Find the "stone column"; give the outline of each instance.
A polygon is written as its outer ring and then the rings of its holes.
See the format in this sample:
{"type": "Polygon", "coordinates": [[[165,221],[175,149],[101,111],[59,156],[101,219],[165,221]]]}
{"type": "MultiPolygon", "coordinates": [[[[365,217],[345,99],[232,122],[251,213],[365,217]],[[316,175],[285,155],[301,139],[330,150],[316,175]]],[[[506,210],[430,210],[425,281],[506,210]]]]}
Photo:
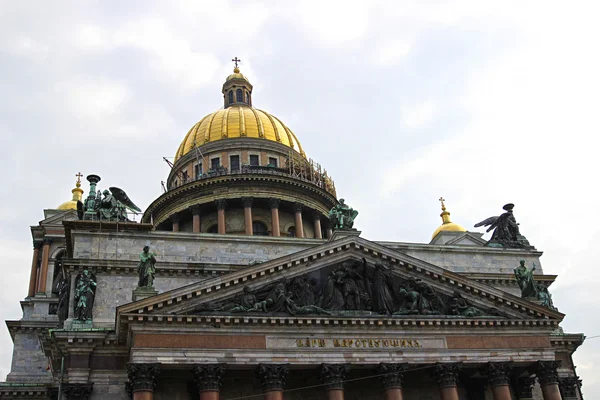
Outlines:
{"type": "Polygon", "coordinates": [[[256,372],[261,383],[261,386],[266,400],[283,400],[283,391],[289,372],[287,365],[279,364],[259,364],[257,368],[256,372]]]}
{"type": "Polygon", "coordinates": [[[243,204],[244,210],[245,233],[247,235],[253,235],[252,216],[252,208],[253,198],[249,197],[244,197],[241,199],[243,204]]]}
{"type": "Polygon", "coordinates": [[[295,216],[295,221],[296,237],[299,238],[303,238],[304,236],[303,230],[302,211],[302,206],[299,202],[294,204],[295,216]]]}
{"type": "Polygon", "coordinates": [[[578,400],[578,395],[577,393],[582,383],[580,378],[576,376],[571,377],[559,378],[559,386],[563,400],[578,400]]]}
{"type": "Polygon", "coordinates": [[[200,213],[201,209],[200,205],[195,205],[191,207],[190,207],[193,217],[193,233],[200,233],[201,229],[201,224],[200,213]]]}
{"type": "Polygon", "coordinates": [[[433,371],[433,377],[437,382],[440,392],[440,400],[459,400],[458,390],[457,388],[458,376],[461,366],[459,363],[439,363],[434,366],[433,371]]]}
{"type": "Polygon", "coordinates": [[[326,235],[328,239],[329,238],[332,236],[333,232],[334,231],[330,228],[329,227],[326,231],[326,235]]]}
{"type": "Polygon", "coordinates": [[[46,287],[46,283],[48,271],[49,254],[50,250],[50,245],[52,240],[47,238],[43,239],[42,258],[38,283],[37,292],[38,295],[45,295],[46,287]]]}
{"type": "Polygon", "coordinates": [[[226,234],[226,224],[225,211],[227,203],[225,199],[220,199],[215,201],[217,206],[218,214],[218,233],[221,234],[226,234]]]}
{"type": "Polygon", "coordinates": [[[271,209],[272,223],[272,236],[276,236],[279,237],[280,235],[279,211],[279,208],[280,200],[275,198],[270,198],[269,200],[269,204],[271,209]]]}
{"type": "Polygon", "coordinates": [[[314,217],[314,226],[315,238],[320,239],[322,239],[322,230],[321,226],[320,215],[319,214],[315,214],[314,217]]]}
{"type": "Polygon", "coordinates": [[[533,400],[532,390],[535,383],[535,378],[529,377],[524,377],[518,379],[516,383],[517,395],[517,400],[533,400]]]}
{"type": "Polygon", "coordinates": [[[176,213],[176,214],[171,215],[169,219],[172,221],[172,231],[175,232],[179,232],[180,228],[180,224],[179,226],[180,220],[181,218],[179,214],[176,213]]]}
{"type": "Polygon", "coordinates": [[[406,369],[406,364],[389,364],[381,363],[378,368],[377,373],[383,388],[383,396],[384,400],[403,400],[402,384],[403,382],[403,374],[406,369]]]}
{"type": "Polygon", "coordinates": [[[544,400],[562,400],[558,385],[558,378],[557,369],[560,365],[560,361],[539,361],[536,366],[536,374],[542,390],[544,400]]]}
{"type": "Polygon", "coordinates": [[[33,252],[32,264],[31,268],[29,285],[28,298],[34,296],[36,292],[37,280],[38,265],[39,253],[40,249],[42,246],[42,242],[38,241],[34,241],[33,244],[34,249],[33,252]]]}
{"type": "Polygon", "coordinates": [[[206,365],[195,365],[193,369],[194,378],[198,388],[200,400],[219,400],[219,393],[222,386],[225,369],[225,365],[221,364],[210,364],[206,365]]]}
{"type": "Polygon", "coordinates": [[[133,400],[152,400],[158,377],[160,370],[160,364],[139,364],[129,363],[127,366],[129,381],[129,386],[133,396],[133,400]]]}
{"type": "Polygon", "coordinates": [[[348,364],[321,364],[320,374],[322,382],[326,384],[326,388],[329,400],[344,400],[344,380],[350,368],[348,364]]]}
{"type": "Polygon", "coordinates": [[[93,390],[93,383],[66,383],[62,385],[62,389],[65,400],[88,400],[90,397],[93,390]]]}
{"type": "Polygon", "coordinates": [[[488,384],[491,388],[494,400],[512,400],[509,383],[510,381],[510,366],[506,363],[496,363],[490,362],[483,368],[483,374],[486,378],[488,384]]]}

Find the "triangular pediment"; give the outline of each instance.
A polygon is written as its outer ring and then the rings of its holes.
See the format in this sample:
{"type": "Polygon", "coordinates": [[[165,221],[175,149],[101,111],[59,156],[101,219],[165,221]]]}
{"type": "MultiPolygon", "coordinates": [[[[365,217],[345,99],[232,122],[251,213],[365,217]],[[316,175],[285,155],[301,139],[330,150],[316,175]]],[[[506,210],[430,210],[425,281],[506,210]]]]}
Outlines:
{"type": "Polygon", "coordinates": [[[55,225],[62,225],[62,221],[69,221],[78,220],[77,211],[75,210],[67,210],[63,211],[58,211],[55,213],[53,213],[43,220],[38,223],[42,226],[55,225]]]}
{"type": "Polygon", "coordinates": [[[481,246],[486,245],[487,241],[481,238],[481,236],[474,234],[470,232],[466,232],[461,235],[449,240],[444,244],[448,245],[452,245],[473,246],[481,246]]]}
{"type": "Polygon", "coordinates": [[[225,275],[199,282],[119,307],[117,311],[117,330],[121,321],[139,319],[146,315],[175,316],[188,319],[195,315],[235,317],[310,316],[326,316],[338,318],[426,318],[440,317],[452,319],[487,318],[493,319],[554,321],[551,325],[562,320],[563,314],[423,261],[387,248],[359,237],[348,237],[225,275]]]}

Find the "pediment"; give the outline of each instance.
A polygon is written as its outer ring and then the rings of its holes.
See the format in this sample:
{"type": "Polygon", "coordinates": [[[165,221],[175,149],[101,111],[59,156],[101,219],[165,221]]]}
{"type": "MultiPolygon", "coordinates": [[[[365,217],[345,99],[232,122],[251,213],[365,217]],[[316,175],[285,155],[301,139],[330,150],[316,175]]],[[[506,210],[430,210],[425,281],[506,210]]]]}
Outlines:
{"type": "Polygon", "coordinates": [[[445,245],[451,245],[474,246],[482,246],[488,242],[479,236],[469,232],[466,232],[461,235],[446,242],[445,245]]]}
{"type": "Polygon", "coordinates": [[[139,301],[121,306],[117,309],[117,330],[121,320],[143,320],[143,315],[175,316],[190,319],[194,316],[255,317],[292,316],[334,317],[338,319],[375,318],[424,318],[469,319],[542,320],[560,322],[564,315],[479,282],[382,246],[359,237],[348,237],[225,275],[202,281],[139,301]]]}
{"type": "Polygon", "coordinates": [[[77,211],[75,210],[66,210],[64,211],[59,211],[52,214],[43,220],[38,223],[42,226],[55,225],[62,225],[62,221],[69,221],[78,220],[77,211]]]}

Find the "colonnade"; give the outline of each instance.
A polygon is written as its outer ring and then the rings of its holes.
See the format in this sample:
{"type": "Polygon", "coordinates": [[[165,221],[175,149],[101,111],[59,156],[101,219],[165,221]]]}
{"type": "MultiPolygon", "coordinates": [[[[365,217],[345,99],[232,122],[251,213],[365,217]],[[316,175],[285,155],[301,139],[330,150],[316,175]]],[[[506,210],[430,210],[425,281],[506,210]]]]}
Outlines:
{"type": "Polygon", "coordinates": [[[30,279],[28,291],[28,297],[34,296],[37,294],[45,295],[50,251],[50,246],[52,242],[51,238],[46,238],[41,241],[37,240],[32,243],[34,248],[30,275],[30,279]],[[40,259],[40,249],[41,251],[41,262],[40,259]]]}
{"type": "MultiPolygon", "coordinates": [[[[537,378],[545,400],[577,400],[576,391],[580,383],[577,377],[559,378],[557,372],[560,362],[548,361],[540,361],[534,367],[536,378],[527,377],[517,379],[516,396],[517,400],[533,400],[532,389],[537,378]]],[[[128,364],[129,387],[134,400],[151,400],[160,374],[160,364],[128,364]]],[[[282,364],[259,364],[256,369],[256,374],[260,381],[264,400],[284,400],[286,383],[290,374],[289,366],[282,364]]],[[[223,364],[194,365],[193,372],[200,400],[218,400],[226,368],[223,364]]],[[[374,375],[379,381],[383,400],[403,400],[403,392],[404,374],[408,367],[406,364],[387,364],[383,363],[378,365],[374,375]]],[[[427,369],[437,384],[441,400],[459,400],[459,374],[461,370],[461,363],[439,363],[427,369]]],[[[323,398],[329,400],[344,400],[344,387],[350,368],[350,364],[321,364],[319,373],[323,386],[323,398]]],[[[480,372],[491,389],[494,400],[512,400],[511,389],[511,367],[505,363],[488,363],[480,372]]],[[[469,400],[474,395],[469,394],[469,400]]]]}
{"type": "MultiPolygon", "coordinates": [[[[245,235],[253,235],[253,220],[252,215],[254,199],[251,197],[244,197],[241,199],[244,211],[245,235]]],[[[271,214],[272,236],[280,236],[279,210],[280,200],[275,198],[270,198],[268,203],[270,208],[271,214]]],[[[217,218],[218,234],[226,234],[226,220],[227,200],[223,199],[215,200],[215,204],[217,209],[217,218]]],[[[300,238],[304,238],[303,219],[303,214],[304,206],[299,203],[294,203],[294,214],[296,237],[300,238]]],[[[201,208],[198,204],[189,208],[193,216],[192,223],[192,231],[195,233],[200,233],[201,225],[201,208]]],[[[312,213],[315,238],[320,239],[324,237],[321,224],[321,217],[319,212],[312,213]]],[[[172,225],[172,231],[176,232],[180,231],[180,214],[175,214],[170,217],[172,225]]],[[[331,230],[327,230],[327,236],[331,235],[331,230]]]]}

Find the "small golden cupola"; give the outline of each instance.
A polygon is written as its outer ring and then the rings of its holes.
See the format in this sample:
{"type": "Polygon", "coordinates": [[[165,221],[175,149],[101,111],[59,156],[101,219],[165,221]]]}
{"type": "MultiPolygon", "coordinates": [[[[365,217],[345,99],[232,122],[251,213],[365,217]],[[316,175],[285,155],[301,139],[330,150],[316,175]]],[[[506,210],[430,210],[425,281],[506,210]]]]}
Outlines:
{"type": "Polygon", "coordinates": [[[238,64],[241,60],[236,57],[232,60],[235,64],[235,66],[232,74],[227,77],[225,83],[223,84],[222,91],[224,98],[224,107],[227,108],[233,105],[243,105],[252,106],[252,100],[251,96],[253,87],[249,81],[240,71],[238,64]]]}
{"type": "Polygon", "coordinates": [[[439,200],[441,203],[442,208],[442,212],[440,215],[442,219],[442,225],[437,228],[432,235],[432,239],[436,237],[439,233],[443,231],[466,232],[466,229],[458,224],[452,222],[450,218],[450,212],[447,211],[445,204],[445,199],[441,196],[439,200]]]}
{"type": "Polygon", "coordinates": [[[82,196],[84,192],[81,188],[81,177],[84,176],[80,173],[76,174],[77,179],[76,183],[76,187],[72,189],[72,199],[63,203],[56,208],[59,210],[77,210],[77,205],[78,201],[81,201],[82,196]]]}

